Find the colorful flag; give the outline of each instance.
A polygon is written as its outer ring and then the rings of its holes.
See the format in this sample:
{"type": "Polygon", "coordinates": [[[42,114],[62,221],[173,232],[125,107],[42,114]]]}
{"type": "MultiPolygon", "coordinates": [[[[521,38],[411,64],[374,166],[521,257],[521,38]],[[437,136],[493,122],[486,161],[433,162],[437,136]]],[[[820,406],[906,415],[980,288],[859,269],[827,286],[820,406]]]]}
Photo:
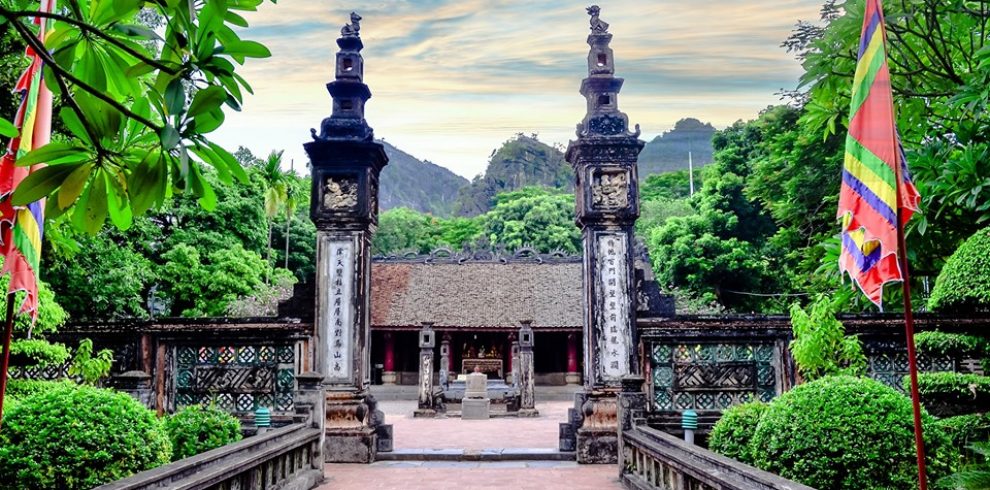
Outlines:
{"type": "Polygon", "coordinates": [[[842,252],[840,256],[840,271],[848,274],[873,303],[881,307],[883,285],[903,279],[898,259],[898,231],[918,208],[920,197],[910,178],[896,128],[892,91],[886,53],[886,38],[881,0],[867,0],[858,58],[852,89],[849,131],[847,138],[838,213],[842,221],[842,252]]]}
{"type": "MultiPolygon", "coordinates": [[[[47,144],[50,138],[51,94],[44,85],[42,78],[42,60],[30,47],[26,53],[32,62],[19,80],[14,91],[23,97],[13,124],[20,130],[20,135],[11,140],[6,153],[0,161],[0,253],[5,258],[1,274],[10,274],[9,292],[26,291],[26,297],[19,311],[31,313],[32,318],[37,318],[39,269],[43,228],[44,199],[25,206],[13,206],[10,200],[14,191],[23,179],[43,166],[39,164],[28,168],[16,166],[16,160],[31,150],[47,144]]],[[[40,40],[44,39],[48,23],[46,19],[38,18],[40,40]]],[[[42,0],[40,8],[42,12],[51,12],[54,7],[54,0],[42,0]]]]}

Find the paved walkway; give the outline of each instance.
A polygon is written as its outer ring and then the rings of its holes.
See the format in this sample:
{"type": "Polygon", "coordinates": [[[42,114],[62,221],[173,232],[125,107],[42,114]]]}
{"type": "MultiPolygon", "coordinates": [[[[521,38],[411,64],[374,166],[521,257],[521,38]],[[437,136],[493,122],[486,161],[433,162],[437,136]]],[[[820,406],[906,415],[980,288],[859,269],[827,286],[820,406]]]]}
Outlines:
{"type": "MultiPolygon", "coordinates": [[[[606,490],[623,488],[617,481],[618,469],[616,465],[579,465],[573,462],[537,461],[471,462],[434,461],[384,461],[369,465],[347,464],[331,464],[326,466],[327,481],[319,490],[397,489],[404,490],[430,489],[475,490],[606,490]]],[[[479,450],[501,448],[556,449],[558,444],[558,424],[566,420],[566,411],[574,402],[562,401],[536,403],[541,416],[533,418],[498,418],[480,421],[456,418],[436,419],[416,419],[411,416],[417,402],[411,401],[382,401],[379,406],[386,412],[386,422],[394,425],[394,449],[452,449],[479,450]]]]}

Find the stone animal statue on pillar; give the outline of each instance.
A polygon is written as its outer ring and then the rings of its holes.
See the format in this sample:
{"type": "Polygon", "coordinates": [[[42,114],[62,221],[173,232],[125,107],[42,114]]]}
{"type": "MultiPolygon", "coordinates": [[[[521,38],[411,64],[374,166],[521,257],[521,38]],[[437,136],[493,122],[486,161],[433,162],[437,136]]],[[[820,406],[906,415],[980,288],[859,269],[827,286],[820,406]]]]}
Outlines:
{"type": "Polygon", "coordinates": [[[351,24],[346,24],[342,27],[341,32],[342,37],[358,37],[360,29],[360,20],[363,18],[355,12],[351,12],[350,16],[351,24]]]}
{"type": "Polygon", "coordinates": [[[600,7],[596,4],[586,8],[588,14],[592,17],[591,18],[590,23],[592,31],[599,33],[603,33],[608,30],[609,24],[601,20],[599,16],[600,14],[600,7]]]}

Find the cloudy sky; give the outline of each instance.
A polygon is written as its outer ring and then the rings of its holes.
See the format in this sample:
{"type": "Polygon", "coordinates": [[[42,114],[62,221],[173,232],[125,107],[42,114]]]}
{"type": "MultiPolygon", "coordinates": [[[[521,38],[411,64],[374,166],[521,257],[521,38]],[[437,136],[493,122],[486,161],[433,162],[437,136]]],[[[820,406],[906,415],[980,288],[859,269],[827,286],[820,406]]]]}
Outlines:
{"type": "MultiPolygon", "coordinates": [[[[325,84],[330,81],[338,31],[354,9],[363,16],[361,34],[364,41],[365,78],[373,93],[366,115],[377,135],[418,158],[433,161],[469,178],[484,171],[490,152],[518,132],[537,133],[542,141],[566,144],[584,113],[584,100],[577,91],[586,70],[587,2],[500,0],[280,0],[248,16],[251,26],[242,36],[268,45],[274,56],[264,60],[249,60],[242,72],[256,92],[245,101],[243,112],[230,114],[215,139],[232,149],[243,144],[259,156],[273,149],[285,149],[286,161],[294,159],[297,171],[305,168],[306,157],[301,145],[331,110],[325,84]]],[[[724,127],[737,120],[753,118],[759,110],[778,101],[775,91],[793,88],[801,72],[798,63],[779,46],[798,20],[815,20],[822,0],[601,0],[602,18],[612,26],[617,75],[627,80],[618,101],[633,123],[640,123],[646,140],[672,127],[679,118],[690,116],[724,127]]]]}

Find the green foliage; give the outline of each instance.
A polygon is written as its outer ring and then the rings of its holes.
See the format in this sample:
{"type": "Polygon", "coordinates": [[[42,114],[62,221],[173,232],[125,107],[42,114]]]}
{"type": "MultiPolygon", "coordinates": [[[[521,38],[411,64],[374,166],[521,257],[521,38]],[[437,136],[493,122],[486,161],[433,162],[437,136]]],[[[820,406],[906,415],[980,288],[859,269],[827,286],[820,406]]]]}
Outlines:
{"type": "Polygon", "coordinates": [[[929,307],[934,310],[966,311],[983,310],[990,308],[990,269],[990,228],[985,228],[969,238],[953,253],[937,278],[929,300],[929,307]]]}
{"type": "Polygon", "coordinates": [[[985,414],[967,414],[943,418],[936,421],[936,427],[944,433],[951,440],[954,447],[961,451],[965,451],[972,443],[987,440],[990,435],[990,418],[985,414]]]}
{"type": "Polygon", "coordinates": [[[951,483],[964,490],[986,490],[990,489],[990,443],[983,442],[974,444],[969,448],[978,454],[980,460],[962,466],[959,472],[946,479],[951,483]]]}
{"type": "Polygon", "coordinates": [[[722,412],[721,417],[711,430],[708,441],[708,448],[713,451],[744,463],[752,465],[755,461],[754,449],[750,443],[752,438],[761,419],[768,407],[766,403],[756,401],[731,407],[722,412]]]}
{"type": "Polygon", "coordinates": [[[94,385],[101,379],[109,375],[113,360],[113,352],[108,349],[102,349],[94,356],[93,342],[89,339],[82,339],[73,356],[72,362],[67,372],[71,376],[78,376],[87,384],[94,385]]]}
{"type": "Polygon", "coordinates": [[[227,310],[229,305],[240,297],[250,295],[259,289],[263,284],[264,275],[267,269],[265,262],[257,253],[246,250],[238,242],[226,249],[214,251],[204,258],[194,246],[182,243],[177,245],[163,255],[162,280],[165,287],[173,299],[173,311],[179,311],[184,316],[222,316],[227,310]]]}
{"type": "Polygon", "coordinates": [[[11,344],[11,354],[16,355],[25,356],[31,359],[32,365],[42,366],[59,365],[68,360],[70,354],[68,350],[64,345],[57,343],[51,343],[46,340],[38,338],[32,339],[19,339],[11,344]]]}
{"type": "Polygon", "coordinates": [[[0,433],[0,480],[21,489],[89,489],[168,462],[171,448],[168,438],[155,414],[126,394],[91,387],[62,384],[22,399],[4,415],[3,429],[0,433]]]}
{"type": "Polygon", "coordinates": [[[672,200],[662,199],[656,200],[642,200],[640,204],[640,216],[637,220],[636,225],[636,229],[638,233],[648,235],[650,231],[663,225],[671,218],[676,217],[690,216],[696,214],[696,210],[691,205],[689,199],[676,199],[672,200]]]}
{"type": "Polygon", "coordinates": [[[37,13],[25,5],[0,7],[0,16],[21,40],[44,58],[46,84],[64,105],[58,115],[66,129],[65,136],[20,158],[21,165],[44,161],[50,165],[27,178],[14,194],[14,204],[24,204],[48,196],[46,215],[53,218],[65,214],[77,228],[95,235],[108,217],[121,230],[130,227],[135,216],[164,203],[173,192],[193,194],[205,208],[212,209],[216,203],[215,191],[202,175],[206,165],[214,167],[224,182],[248,179],[235,157],[206,137],[224,122],[223,105],[238,111],[249,85],[236,71],[234,63],[243,64],[246,58],[270,57],[269,50],[257,42],[242,40],[232,27],[246,27],[248,22],[236,12],[256,10],[263,0],[210,0],[199,2],[166,2],[89,0],[84,8],[74,3],[49,17],[54,21],[44,47],[39,44],[32,21],[37,13]],[[136,22],[143,8],[165,22],[158,32],[136,22]]]}
{"type": "Polygon", "coordinates": [[[573,171],[564,159],[562,148],[552,147],[539,141],[535,135],[526,136],[521,133],[506,142],[492,154],[484,175],[476,177],[469,185],[461,189],[454,208],[458,216],[476,216],[492,209],[497,194],[521,189],[525,187],[542,186],[569,191],[573,190],[573,171]]]}
{"type": "MultiPolygon", "coordinates": [[[[912,489],[918,484],[914,444],[912,402],[905,396],[874,380],[844,376],[830,376],[798,386],[773,400],[764,414],[751,441],[757,467],[816,488],[838,490],[860,490],[865,488],[912,489]]],[[[935,428],[933,418],[923,412],[923,419],[929,478],[934,481],[948,473],[950,466],[957,456],[947,437],[935,428]]]]}
{"type": "Polygon", "coordinates": [[[859,340],[856,336],[846,336],[844,327],[840,321],[835,318],[835,312],[828,297],[820,297],[810,307],[807,312],[797,304],[792,305],[790,312],[794,337],[789,347],[799,371],[805,380],[811,381],[827,376],[840,374],[847,375],[860,375],[866,372],[867,360],[859,340]]]}
{"type": "MultiPolygon", "coordinates": [[[[918,385],[919,393],[922,403],[927,406],[940,402],[958,404],[972,404],[976,401],[990,402],[990,377],[975,374],[952,372],[925,372],[918,374],[918,385]]],[[[910,389],[910,378],[906,375],[902,380],[902,385],[906,391],[910,389]]],[[[979,409],[974,404],[973,409],[979,409]]]]}
{"type": "Polygon", "coordinates": [[[48,380],[14,379],[9,378],[7,388],[6,386],[5,410],[9,409],[6,404],[10,398],[23,399],[36,394],[42,393],[61,388],[66,385],[73,387],[77,385],[69,380],[52,381],[48,380]]]}
{"type": "Polygon", "coordinates": [[[549,189],[525,188],[523,190],[499,195],[496,206],[482,217],[485,236],[494,244],[504,244],[510,251],[525,246],[531,246],[543,252],[547,252],[558,249],[570,252],[581,250],[581,238],[580,231],[574,224],[575,201],[573,194],[563,194],[549,189]]]}
{"type": "Polygon", "coordinates": [[[206,406],[194,405],[185,407],[165,419],[163,424],[172,446],[171,460],[176,461],[241,440],[240,423],[237,418],[214,406],[206,406]]]}
{"type": "MultiPolygon", "coordinates": [[[[640,196],[641,201],[675,200],[691,197],[690,181],[688,169],[651,175],[643,179],[641,173],[640,196]]],[[[694,170],[694,178],[695,192],[701,188],[703,173],[699,167],[694,170]]]]}
{"type": "Polygon", "coordinates": [[[427,253],[438,246],[440,241],[437,235],[440,220],[407,208],[400,207],[383,212],[379,216],[379,226],[372,240],[372,251],[376,254],[385,254],[408,250],[417,253],[427,253]]]}
{"type": "Polygon", "coordinates": [[[914,338],[917,351],[920,355],[936,356],[969,357],[982,358],[987,356],[990,344],[987,339],[971,335],[951,333],[936,331],[928,331],[916,334],[914,338]]]}

